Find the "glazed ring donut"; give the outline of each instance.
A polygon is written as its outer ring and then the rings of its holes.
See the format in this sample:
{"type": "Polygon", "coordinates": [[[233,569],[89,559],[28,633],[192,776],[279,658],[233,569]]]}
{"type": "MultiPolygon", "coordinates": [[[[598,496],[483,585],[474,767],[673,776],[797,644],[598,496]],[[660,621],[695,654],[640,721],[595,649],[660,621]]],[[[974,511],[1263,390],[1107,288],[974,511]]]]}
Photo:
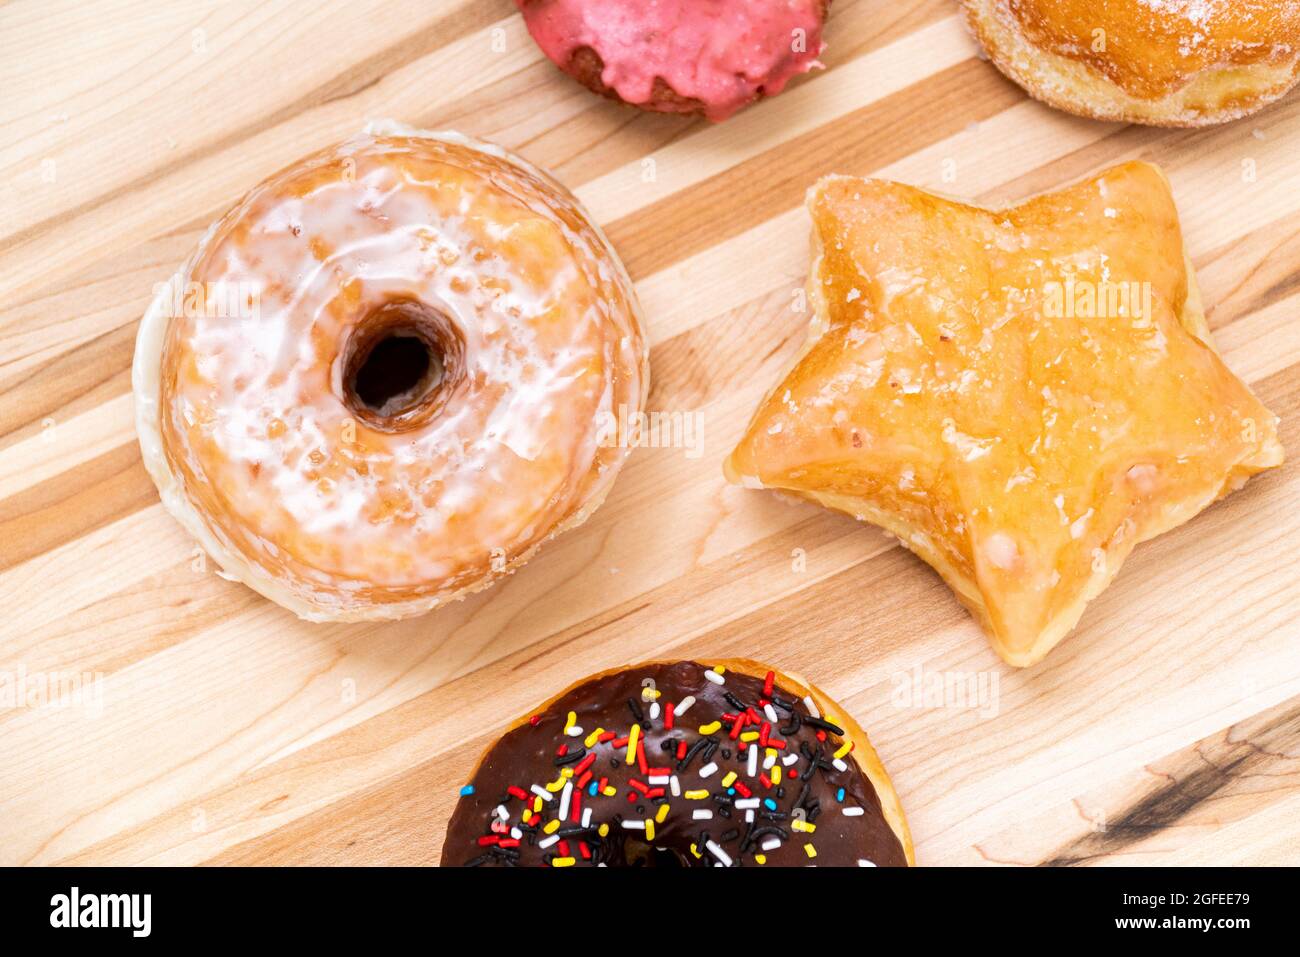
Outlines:
{"type": "Polygon", "coordinates": [[[1201,126],[1226,122],[1254,112],[1285,94],[1300,77],[1300,5],[1288,0],[1197,0],[1193,2],[1159,2],[1142,0],[963,0],[969,24],[996,66],[1031,95],[1059,109],[1094,118],[1162,126],[1201,126]]]}
{"type": "Polygon", "coordinates": [[[617,255],[572,196],[548,176],[496,147],[448,133],[426,133],[385,122],[279,172],[255,188],[209,230],[186,265],[157,295],[142,322],[132,371],[143,459],[167,507],[230,575],[306,619],[346,621],[405,618],[487,585],[527,560],[543,541],[584,521],[605,497],[629,450],[609,441],[615,416],[639,414],[648,388],[647,353],[635,294],[617,255]]]}
{"type": "Polygon", "coordinates": [[[750,660],[728,659],[710,667],[692,661],[654,662],[602,672],[572,686],[516,722],[482,754],[449,822],[441,860],[443,866],[520,865],[563,866],[907,866],[915,864],[911,838],[899,799],[865,732],[826,695],[794,674],[782,674],[750,660]]]}
{"type": "Polygon", "coordinates": [[[777,95],[793,77],[820,66],[818,58],[824,47],[821,36],[831,0],[656,0],[516,0],[531,36],[551,61],[594,92],[649,111],[702,115],[719,122],[760,97],[777,95]]]}

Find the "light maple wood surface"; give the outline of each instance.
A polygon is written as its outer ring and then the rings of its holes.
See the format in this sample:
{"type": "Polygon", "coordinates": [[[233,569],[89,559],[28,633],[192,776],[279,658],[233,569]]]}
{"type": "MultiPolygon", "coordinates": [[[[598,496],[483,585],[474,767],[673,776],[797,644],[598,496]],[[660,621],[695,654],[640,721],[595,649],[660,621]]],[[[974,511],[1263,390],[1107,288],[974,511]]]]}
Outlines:
{"type": "Polygon", "coordinates": [[[318,3],[9,0],[0,13],[0,677],[97,674],[99,702],[0,709],[0,863],[434,863],[461,779],[496,728],[584,673],[651,656],[752,656],[806,674],[868,727],[906,806],[922,864],[1300,864],[1300,94],[1239,123],[1197,132],[1122,127],[1073,118],[1034,103],[980,58],[951,0],[835,0],[824,70],[724,124],[642,114],[592,97],[542,59],[507,0],[358,0],[318,3]],[[638,449],[595,518],[491,591],[420,620],[372,625],[308,625],[217,573],[161,507],[134,444],[129,372],[135,329],[152,289],[186,257],[206,225],[266,174],[383,116],[494,140],[553,170],[591,209],[627,262],[650,320],[654,409],[700,414],[702,450],[638,449]],[[1215,333],[1227,361],[1281,417],[1290,461],[1173,533],[1140,547],[1074,634],[1035,669],[1005,668],[935,574],[880,532],[831,513],[724,485],[719,466],[758,401],[802,342],[807,317],[794,308],[808,261],[804,189],[824,172],[880,175],[986,202],[1014,200],[1138,156],[1161,163],[1171,178],[1215,333]],[[901,694],[917,676],[983,681],[986,707],[909,707],[901,694]]]}

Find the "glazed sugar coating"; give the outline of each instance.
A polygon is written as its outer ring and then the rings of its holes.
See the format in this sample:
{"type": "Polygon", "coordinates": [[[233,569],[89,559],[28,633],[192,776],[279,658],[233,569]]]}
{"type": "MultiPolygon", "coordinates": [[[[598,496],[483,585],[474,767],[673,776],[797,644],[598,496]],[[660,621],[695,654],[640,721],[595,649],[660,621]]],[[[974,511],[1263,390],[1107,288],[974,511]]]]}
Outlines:
{"type": "Polygon", "coordinates": [[[591,88],[643,108],[661,112],[699,113],[719,122],[761,96],[777,95],[793,77],[819,66],[817,58],[823,49],[821,34],[830,0],[658,0],[654,4],[635,0],[516,0],[534,40],[555,64],[591,88]]]}
{"type": "Polygon", "coordinates": [[[1076,624],[1086,602],[1103,589],[1136,543],[1174,527],[1282,458],[1274,417],[1226,367],[1212,347],[1186,260],[1173,197],[1161,172],[1147,163],[1129,163],[1005,210],[975,208],[901,184],[844,177],[823,179],[808,197],[819,252],[808,286],[817,314],[806,353],[759,409],[727,464],[729,478],[747,486],[785,489],[883,526],[938,570],[983,624],[999,654],[1016,666],[1036,662],[1076,624]]]}
{"type": "Polygon", "coordinates": [[[998,67],[1034,95],[1057,107],[1093,117],[1163,125],[1191,126],[1228,121],[1256,110],[1293,87],[1300,69],[1300,2],[1293,0],[1071,0],[963,0],[971,26],[998,67]]]}
{"type": "Polygon", "coordinates": [[[160,415],[167,460],[216,539],[289,595],[306,618],[401,617],[489,581],[520,561],[557,529],[580,522],[605,494],[627,452],[602,441],[602,417],[640,408],[645,393],[645,348],[630,284],[602,238],[562,187],[489,147],[454,138],[363,135],[288,168],[259,186],[219,222],[181,278],[205,290],[241,290],[239,314],[185,314],[170,320],[162,356],[160,415]],[[348,399],[350,364],[366,331],[409,321],[441,352],[442,377],[425,402],[403,416],[388,417],[348,399]]]}
{"type": "MultiPolygon", "coordinates": [[[[647,664],[600,675],[569,690],[504,735],[486,752],[449,821],[442,866],[907,866],[908,858],[895,827],[902,829],[901,810],[893,826],[858,756],[879,767],[868,741],[851,741],[835,715],[822,714],[811,696],[800,698],[772,671],[761,677],[726,667],[683,661],[647,664]]],[[[897,806],[888,778],[880,768],[878,780],[897,806]]]]}

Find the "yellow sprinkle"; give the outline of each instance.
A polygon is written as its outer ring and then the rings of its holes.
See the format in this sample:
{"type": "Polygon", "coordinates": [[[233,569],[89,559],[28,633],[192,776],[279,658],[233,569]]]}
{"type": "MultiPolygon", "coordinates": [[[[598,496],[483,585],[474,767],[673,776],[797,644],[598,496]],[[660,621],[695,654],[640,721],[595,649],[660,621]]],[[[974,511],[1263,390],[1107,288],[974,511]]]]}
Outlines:
{"type": "Polygon", "coordinates": [[[713,670],[718,674],[721,675],[725,673],[725,667],[720,665],[716,665],[713,670]]]}
{"type": "Polygon", "coordinates": [[[654,827],[654,821],[650,819],[645,819],[645,837],[646,841],[653,841],[655,832],[654,827]]]}
{"type": "Polygon", "coordinates": [[[598,833],[602,838],[607,836],[609,832],[609,828],[608,824],[601,823],[598,829],[598,833]]]}
{"type": "Polygon", "coordinates": [[[533,808],[534,813],[540,812],[542,805],[542,798],[539,796],[534,797],[533,808]]]}
{"type": "Polygon", "coordinates": [[[567,715],[565,727],[566,732],[570,729],[575,726],[577,721],[575,711],[570,711],[567,715]]]}
{"type": "Polygon", "coordinates": [[[760,735],[757,731],[748,731],[750,732],[745,732],[740,735],[740,740],[748,742],[758,739],[760,735]]]}
{"type": "Polygon", "coordinates": [[[661,696],[662,692],[657,689],[647,686],[642,689],[642,700],[646,702],[651,702],[657,700],[661,696]]]}
{"type": "Polygon", "coordinates": [[[666,818],[670,809],[670,805],[666,803],[661,805],[655,817],[655,822],[662,823],[666,818]]]}
{"type": "Polygon", "coordinates": [[[809,843],[804,844],[804,850],[809,858],[815,858],[817,854],[814,844],[809,843]]]}
{"type": "Polygon", "coordinates": [[[636,762],[637,745],[640,732],[639,724],[633,724],[629,734],[627,744],[626,763],[630,765],[636,762]]]}
{"type": "Polygon", "coordinates": [[[842,744],[841,747],[834,752],[834,757],[837,759],[841,759],[851,751],[852,747],[852,743],[850,739],[845,739],[842,744]]]}
{"type": "Polygon", "coordinates": [[[547,834],[551,834],[558,830],[561,825],[561,821],[557,818],[547,823],[543,829],[547,834]]]}
{"type": "Polygon", "coordinates": [[[569,867],[575,865],[575,858],[571,857],[554,858],[551,865],[554,867],[569,867]]]}
{"type": "Polygon", "coordinates": [[[690,800],[697,800],[708,799],[710,791],[703,789],[685,791],[683,796],[690,800]]]}
{"type": "Polygon", "coordinates": [[[692,843],[690,845],[690,851],[695,858],[701,858],[701,855],[697,848],[696,844],[692,843]]]}
{"type": "Polygon", "coordinates": [[[616,787],[612,786],[606,786],[603,792],[602,792],[604,796],[611,797],[616,796],[618,792],[616,787]]]}
{"type": "Polygon", "coordinates": [[[775,764],[771,770],[772,772],[770,778],[774,786],[781,784],[782,774],[782,768],[780,764],[775,764]]]}
{"type": "Polygon", "coordinates": [[[558,792],[563,788],[565,781],[563,774],[561,774],[555,781],[549,782],[545,785],[546,789],[551,792],[558,792]]]}
{"type": "Polygon", "coordinates": [[[561,769],[561,778],[571,778],[573,774],[572,768],[566,766],[561,769]]]}
{"type": "Polygon", "coordinates": [[[710,735],[720,730],[722,724],[718,721],[714,721],[707,724],[699,726],[699,733],[702,735],[710,735]]]}
{"type": "Polygon", "coordinates": [[[592,733],[588,735],[584,741],[585,746],[590,749],[596,745],[600,736],[604,733],[604,728],[596,728],[592,733]]]}
{"type": "Polygon", "coordinates": [[[737,778],[737,773],[733,771],[727,774],[721,781],[721,785],[726,788],[731,786],[737,778]]]}
{"type": "Polygon", "coordinates": [[[795,819],[791,824],[791,829],[808,833],[813,833],[816,829],[816,825],[800,819],[795,819]]]}
{"type": "Polygon", "coordinates": [[[767,859],[765,854],[755,854],[755,861],[760,865],[765,864],[767,859]]]}

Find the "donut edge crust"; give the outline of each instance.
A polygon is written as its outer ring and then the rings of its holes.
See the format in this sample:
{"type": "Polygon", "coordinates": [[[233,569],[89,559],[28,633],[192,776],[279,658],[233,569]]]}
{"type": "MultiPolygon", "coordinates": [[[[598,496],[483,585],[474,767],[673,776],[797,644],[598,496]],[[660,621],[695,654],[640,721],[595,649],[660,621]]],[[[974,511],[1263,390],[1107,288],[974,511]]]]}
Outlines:
{"type": "MultiPolygon", "coordinates": [[[[630,448],[594,489],[588,500],[535,545],[497,571],[449,595],[436,595],[397,602],[331,610],[303,597],[220,540],[186,494],[182,483],[171,467],[164,451],[160,414],[161,362],[169,320],[165,309],[179,283],[202,256],[225,216],[214,219],[185,263],[163,284],[145,311],[136,338],[131,377],[135,406],[135,425],[144,466],[157,487],[163,506],[218,564],[223,578],[240,582],[304,620],[315,622],[353,622],[395,620],[415,617],[489,587],[530,560],[542,546],[564,532],[582,525],[603,503],[628,456],[630,448]]],[[[649,392],[649,351],[644,338],[645,316],[626,268],[605,233],[583,204],[550,174],[500,146],[452,131],[426,131],[387,118],[369,121],[358,133],[330,146],[336,146],[356,136],[398,136],[436,140],[480,151],[520,166],[567,198],[592,228],[616,269],[616,279],[623,287],[641,338],[639,408],[644,408],[649,392]]]]}
{"type": "MultiPolygon", "coordinates": [[[[893,535],[903,547],[916,554],[941,577],[957,599],[976,620],[992,648],[1005,663],[1021,669],[1038,663],[1076,627],[1088,603],[1102,593],[1119,573],[1117,568],[1095,574],[1077,600],[1062,610],[1042,629],[1033,645],[1021,653],[1009,652],[995,636],[982,595],[973,579],[966,578],[936,549],[924,550],[914,546],[912,533],[918,530],[860,499],[833,493],[772,489],[777,494],[788,495],[855,517],[865,515],[865,521],[893,535]]],[[[753,415],[758,415],[828,327],[828,309],[816,278],[821,272],[822,244],[815,225],[812,232],[807,291],[812,313],[805,342],[757,406],[753,415]]],[[[1181,326],[1220,356],[1205,316],[1196,274],[1183,237],[1183,258],[1188,290],[1177,318],[1181,326]]],[[[1108,166],[1056,186],[1005,203],[984,205],[939,191],[924,189],[930,194],[970,207],[995,212],[1017,206],[1100,174],[1113,167],[1108,166]]],[[[1149,530],[1136,544],[1151,540],[1185,522],[1232,489],[1228,486],[1186,518],[1171,517],[1169,521],[1149,530]]],[[[749,488],[766,488],[752,478],[733,471],[729,457],[724,460],[724,475],[730,483],[749,488]]],[[[818,180],[807,192],[806,205],[809,209],[817,192],[829,181],[845,177],[833,173],[818,180]]],[[[1136,161],[1154,170],[1173,196],[1172,186],[1161,168],[1155,163],[1136,161]]],[[[1277,462],[1281,461],[1280,445],[1277,462]]]]}
{"type": "MultiPolygon", "coordinates": [[[[496,731],[475,762],[466,779],[472,781],[502,737],[528,723],[532,715],[542,713],[583,685],[614,675],[644,667],[666,666],[685,661],[698,661],[706,667],[721,666],[728,671],[736,671],[761,680],[770,671],[774,671],[776,683],[788,692],[811,696],[823,715],[834,714],[855,746],[851,754],[874,788],[881,805],[882,815],[902,846],[909,867],[916,866],[913,840],[901,802],[889,776],[866,732],[852,716],[824,692],[797,673],[789,672],[746,658],[721,658],[685,656],[680,658],[657,658],[607,669],[589,674],[573,682],[556,694],[539,703],[522,716],[496,731]]],[[[443,847],[439,852],[440,863],[449,833],[444,835],[443,847]]]]}
{"type": "Polygon", "coordinates": [[[1034,98],[1054,108],[1091,119],[1153,126],[1186,128],[1212,126],[1243,118],[1278,100],[1300,82],[1300,52],[1288,68],[1264,63],[1203,69],[1192,76],[1186,84],[1157,100],[1135,97],[1087,65],[1033,45],[1012,16],[999,8],[1003,0],[961,0],[968,28],[996,68],[1034,98]],[[1215,84],[1229,74],[1240,78],[1247,75],[1260,78],[1258,93],[1246,99],[1234,98],[1230,107],[1217,106],[1215,84]]]}

